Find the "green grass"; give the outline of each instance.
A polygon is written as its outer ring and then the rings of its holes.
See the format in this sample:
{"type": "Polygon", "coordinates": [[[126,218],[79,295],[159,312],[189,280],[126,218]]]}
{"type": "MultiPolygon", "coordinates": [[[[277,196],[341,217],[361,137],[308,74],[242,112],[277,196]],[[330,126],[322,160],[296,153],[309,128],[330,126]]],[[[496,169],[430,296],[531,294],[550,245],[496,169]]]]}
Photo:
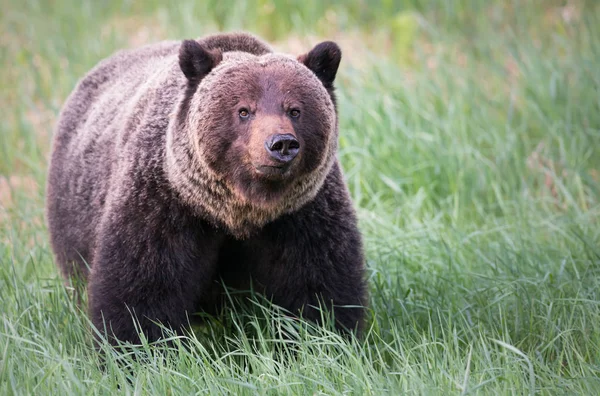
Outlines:
{"type": "Polygon", "coordinates": [[[380,2],[295,0],[232,1],[124,2],[0,0],[0,305],[0,394],[220,393],[277,394],[598,394],[600,389],[600,4],[593,1],[468,1],[384,0],[380,2]],[[358,213],[367,251],[370,298],[368,329],[363,340],[346,341],[328,330],[294,322],[257,297],[209,320],[184,342],[141,346],[121,355],[108,350],[102,371],[87,318],[77,307],[54,266],[43,216],[44,185],[50,138],[59,109],[76,82],[94,64],[117,49],[165,39],[180,39],[231,29],[251,30],[286,51],[303,52],[320,39],[333,38],[341,44],[345,58],[338,78],[341,131],[340,157],[358,213]],[[298,336],[284,339],[277,336],[281,328],[298,336]]]}

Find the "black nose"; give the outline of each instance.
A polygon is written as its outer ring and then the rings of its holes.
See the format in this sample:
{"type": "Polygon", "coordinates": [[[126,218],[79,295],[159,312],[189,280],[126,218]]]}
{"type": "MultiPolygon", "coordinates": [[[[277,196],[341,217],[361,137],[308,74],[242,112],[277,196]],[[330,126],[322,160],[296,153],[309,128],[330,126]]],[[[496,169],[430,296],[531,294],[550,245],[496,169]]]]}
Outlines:
{"type": "Polygon", "coordinates": [[[297,139],[292,134],[275,134],[268,137],[265,143],[265,147],[271,157],[278,161],[278,162],[287,163],[293,160],[297,155],[299,151],[300,145],[297,139]]]}

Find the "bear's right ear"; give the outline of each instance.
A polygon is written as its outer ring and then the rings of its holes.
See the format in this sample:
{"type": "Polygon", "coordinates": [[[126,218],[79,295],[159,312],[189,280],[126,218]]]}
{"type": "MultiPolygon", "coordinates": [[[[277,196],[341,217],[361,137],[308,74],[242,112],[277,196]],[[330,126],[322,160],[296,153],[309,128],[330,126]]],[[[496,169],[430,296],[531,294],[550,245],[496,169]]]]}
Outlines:
{"type": "Polygon", "coordinates": [[[184,40],[179,49],[179,65],[186,78],[192,82],[196,82],[200,80],[210,72],[213,68],[219,64],[222,59],[222,52],[217,49],[207,49],[195,40],[184,40]]]}

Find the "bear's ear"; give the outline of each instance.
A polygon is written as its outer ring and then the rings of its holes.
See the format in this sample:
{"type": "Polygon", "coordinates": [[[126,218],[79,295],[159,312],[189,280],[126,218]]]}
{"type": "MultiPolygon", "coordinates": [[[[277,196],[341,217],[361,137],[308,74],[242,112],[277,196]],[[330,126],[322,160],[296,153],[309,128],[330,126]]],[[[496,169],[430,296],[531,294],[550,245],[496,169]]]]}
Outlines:
{"type": "Polygon", "coordinates": [[[307,54],[301,55],[297,58],[298,61],[308,67],[322,82],[325,87],[329,89],[333,87],[333,83],[341,60],[341,50],[335,42],[330,41],[326,41],[317,45],[309,52],[307,54]]]}
{"type": "Polygon", "coordinates": [[[216,49],[207,49],[195,40],[184,40],[181,45],[179,51],[179,64],[182,71],[189,81],[196,82],[200,80],[211,71],[214,67],[218,65],[222,59],[222,54],[220,50],[216,49]]]}

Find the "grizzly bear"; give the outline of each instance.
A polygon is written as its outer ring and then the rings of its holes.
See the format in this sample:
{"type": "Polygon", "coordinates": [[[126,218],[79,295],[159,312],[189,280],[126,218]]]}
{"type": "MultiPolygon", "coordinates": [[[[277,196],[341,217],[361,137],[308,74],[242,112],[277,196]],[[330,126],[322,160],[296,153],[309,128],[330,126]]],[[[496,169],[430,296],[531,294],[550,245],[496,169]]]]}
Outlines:
{"type": "Polygon", "coordinates": [[[88,306],[91,322],[113,342],[139,343],[141,332],[151,341],[161,338],[160,323],[178,331],[188,326],[190,313],[211,311],[221,303],[224,287],[258,290],[275,304],[312,321],[321,321],[320,306],[332,311],[337,328],[352,332],[361,330],[366,302],[364,258],[355,213],[337,160],[338,118],[333,85],[341,58],[341,50],[334,42],[323,42],[298,58],[273,52],[267,44],[249,34],[236,33],[215,35],[181,42],[163,42],[138,49],[121,51],[99,63],[80,81],[63,108],[55,132],[47,186],[47,218],[55,260],[66,278],[79,274],[88,284],[88,306]]]}

